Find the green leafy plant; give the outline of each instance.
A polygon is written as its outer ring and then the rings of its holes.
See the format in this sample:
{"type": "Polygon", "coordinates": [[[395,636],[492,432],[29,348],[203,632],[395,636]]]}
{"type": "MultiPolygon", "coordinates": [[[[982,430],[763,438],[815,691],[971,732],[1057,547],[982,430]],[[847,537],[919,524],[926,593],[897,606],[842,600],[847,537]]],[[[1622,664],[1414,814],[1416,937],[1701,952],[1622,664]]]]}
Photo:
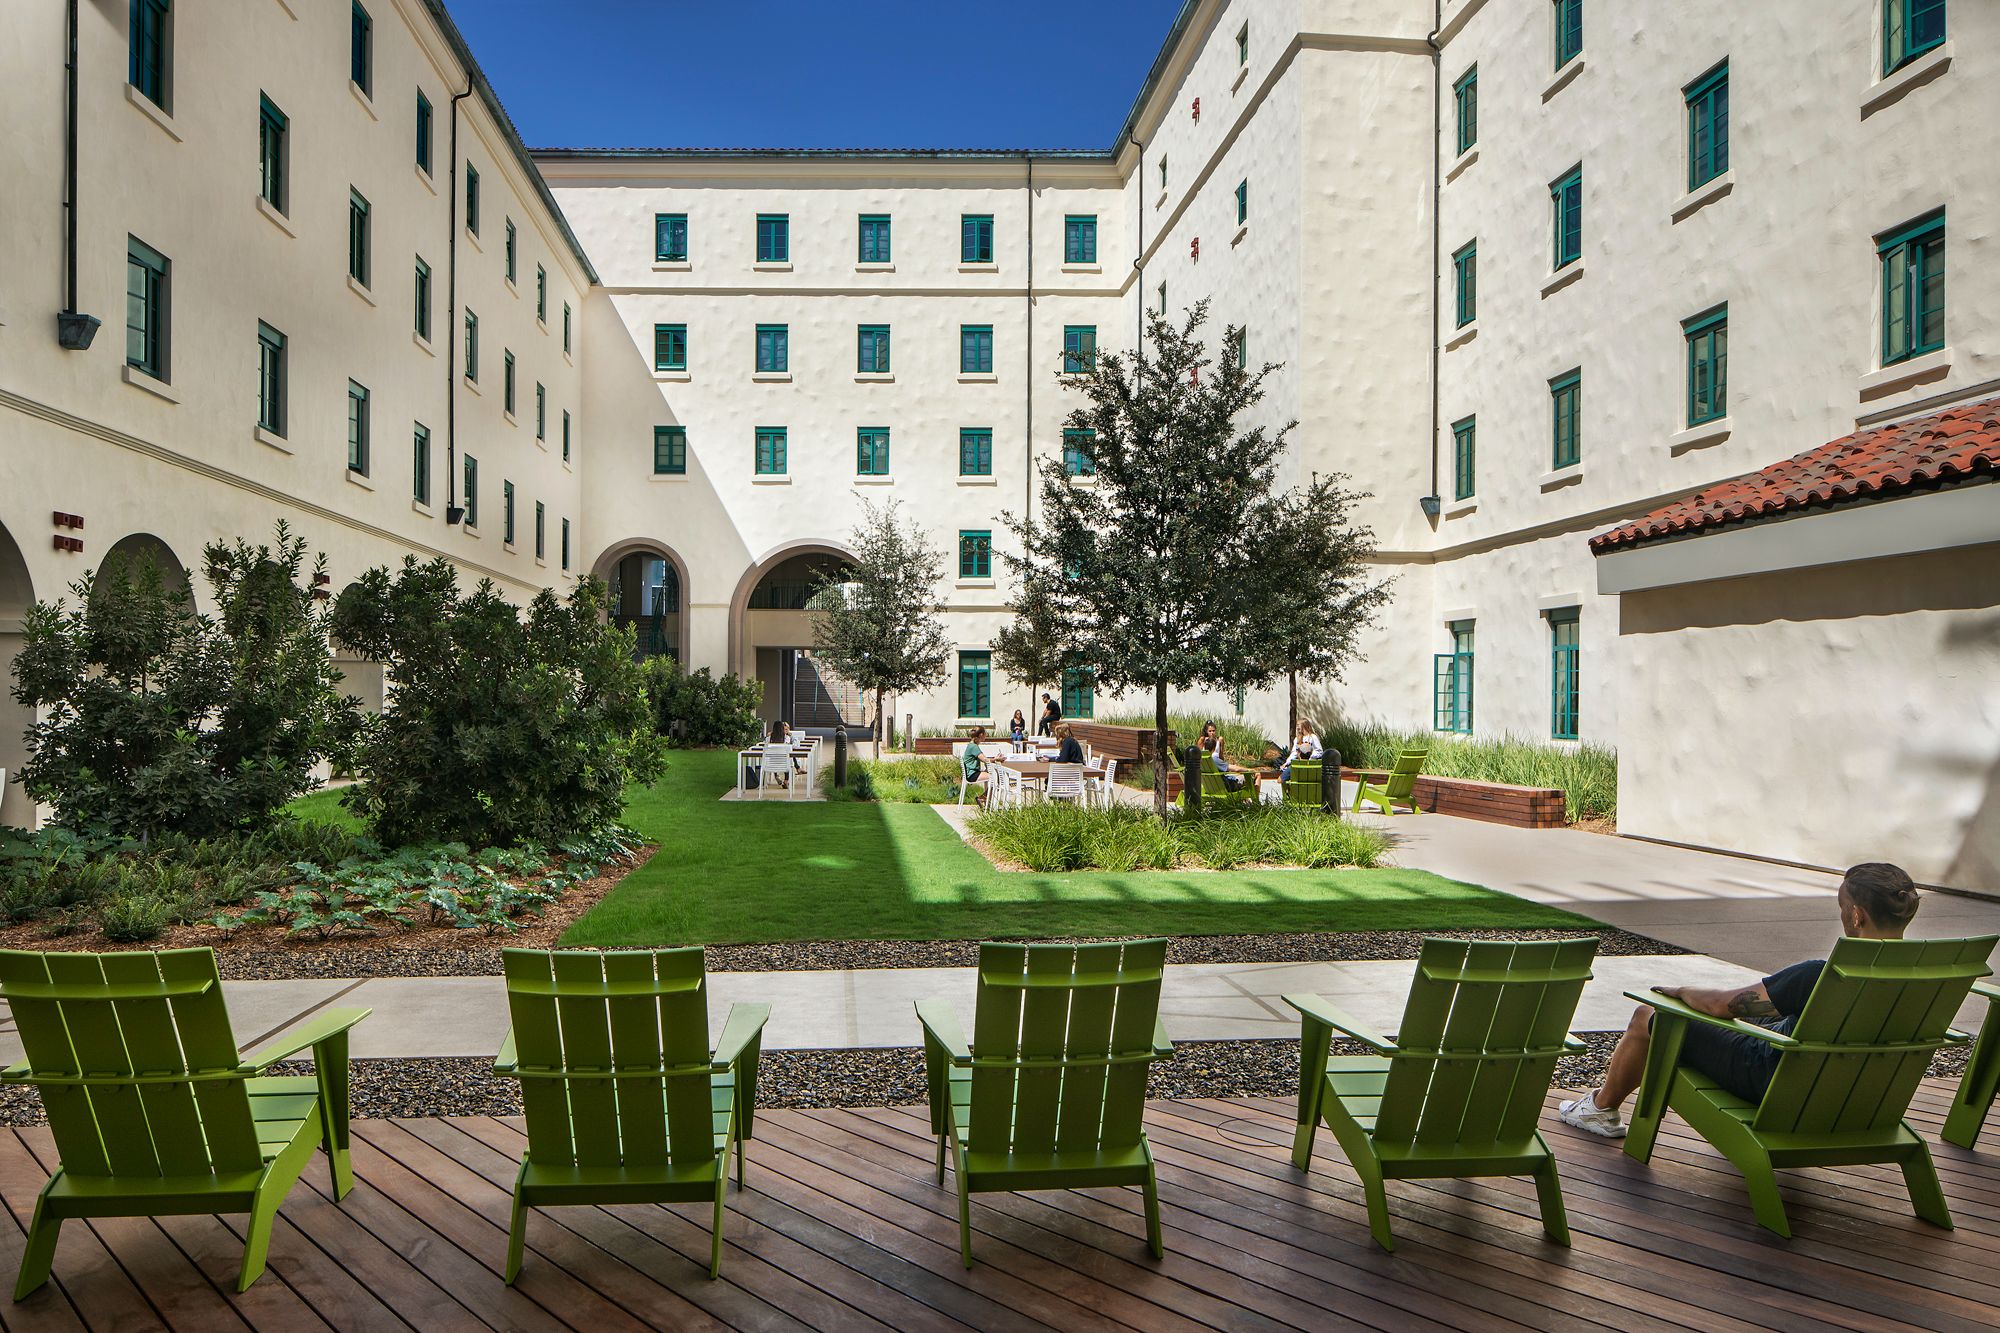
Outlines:
{"type": "Polygon", "coordinates": [[[1433,775],[1564,790],[1568,820],[1617,819],[1617,755],[1613,748],[1586,743],[1560,744],[1512,735],[1472,738],[1442,736],[1425,730],[1395,728],[1376,721],[1356,722],[1335,716],[1319,728],[1324,744],[1339,751],[1346,766],[1385,768],[1392,766],[1400,749],[1417,742],[1430,747],[1424,771],[1433,775]]]}
{"type": "Polygon", "coordinates": [[[658,655],[646,661],[645,684],[659,734],[675,747],[718,745],[737,747],[755,738],[760,728],[757,710],[762,698],[762,687],[731,672],[716,678],[707,667],[686,673],[674,659],[658,655]]]}
{"type": "Polygon", "coordinates": [[[856,560],[837,575],[829,575],[810,600],[815,651],[838,677],[873,695],[877,741],[887,738],[882,702],[885,694],[917,692],[944,682],[952,642],[944,627],[936,590],[945,577],[944,558],[929,545],[921,525],[899,521],[896,501],[880,506],[864,503],[864,516],[849,538],[856,560]]]}
{"type": "Polygon", "coordinates": [[[1372,867],[1381,863],[1388,839],[1376,830],[1299,806],[1251,807],[1162,820],[1134,807],[1079,808],[1063,803],[1042,803],[981,813],[971,821],[970,830],[1000,857],[1038,871],[1106,870],[1111,871],[1163,870],[1183,866],[1223,870],[1249,865],[1288,865],[1315,868],[1372,867]]]}

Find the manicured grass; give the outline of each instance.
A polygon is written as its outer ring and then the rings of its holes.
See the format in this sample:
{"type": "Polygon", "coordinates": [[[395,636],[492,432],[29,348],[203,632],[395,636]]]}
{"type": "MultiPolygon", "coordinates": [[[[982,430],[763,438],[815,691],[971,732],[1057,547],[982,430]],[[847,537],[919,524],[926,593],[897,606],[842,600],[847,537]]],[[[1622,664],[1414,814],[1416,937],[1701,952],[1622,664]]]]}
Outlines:
{"type": "Polygon", "coordinates": [[[355,832],[363,831],[363,822],[340,802],[344,788],[316,791],[289,802],[286,809],[305,821],[331,824],[355,832]]]}
{"type": "Polygon", "coordinates": [[[1591,924],[1572,914],[1424,872],[1406,869],[1034,874],[998,872],[924,805],[888,803],[722,802],[734,756],[724,751],[677,752],[663,781],[630,797],[625,819],[661,849],[564,934],[562,944],[578,946],[653,946],[819,939],[931,939],[1143,934],[1169,935],[1387,929],[1576,927],[1591,924]]]}

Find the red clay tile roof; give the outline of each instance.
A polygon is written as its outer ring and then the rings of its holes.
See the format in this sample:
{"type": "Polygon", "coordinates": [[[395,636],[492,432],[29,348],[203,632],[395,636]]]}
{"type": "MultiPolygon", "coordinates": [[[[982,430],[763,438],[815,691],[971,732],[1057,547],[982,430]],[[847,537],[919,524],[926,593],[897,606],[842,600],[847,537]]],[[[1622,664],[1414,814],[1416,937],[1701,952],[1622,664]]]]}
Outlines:
{"type": "Polygon", "coordinates": [[[1827,443],[1772,466],[1719,483],[1588,541],[1593,554],[1816,507],[1820,508],[2000,474],[2000,396],[1865,431],[1827,443]]]}

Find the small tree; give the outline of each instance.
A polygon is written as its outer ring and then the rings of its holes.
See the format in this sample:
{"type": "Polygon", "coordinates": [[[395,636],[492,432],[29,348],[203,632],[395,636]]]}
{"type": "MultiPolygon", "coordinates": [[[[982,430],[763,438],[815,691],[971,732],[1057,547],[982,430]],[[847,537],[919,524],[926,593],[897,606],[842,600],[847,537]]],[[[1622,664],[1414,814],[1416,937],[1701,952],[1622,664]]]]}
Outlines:
{"type": "Polygon", "coordinates": [[[655,716],[656,729],[671,746],[743,745],[759,731],[757,708],[762,698],[761,686],[730,672],[717,679],[706,666],[689,673],[672,657],[656,656],[646,662],[646,685],[655,716]]]}
{"type": "Polygon", "coordinates": [[[866,503],[864,517],[851,534],[855,563],[842,575],[827,575],[807,606],[814,614],[814,651],[829,662],[834,672],[874,696],[877,754],[883,741],[883,695],[915,691],[944,683],[952,643],[944,628],[936,589],[945,576],[944,558],[926,543],[919,527],[898,522],[896,501],[880,506],[866,503]]]}
{"type": "Polygon", "coordinates": [[[1014,618],[994,635],[991,646],[993,664],[1014,681],[1028,685],[1030,692],[1029,726],[1034,726],[1034,694],[1043,683],[1061,684],[1065,672],[1082,664],[1065,638],[1065,628],[1056,612],[1047,588],[1032,579],[1024,583],[1017,598],[1014,618]]]}
{"type": "MultiPolygon", "coordinates": [[[[1147,321],[1148,356],[1110,353],[1061,382],[1087,400],[1066,418],[1069,430],[1089,432],[1096,484],[1073,486],[1060,459],[1046,458],[1040,467],[1040,513],[1031,521],[1005,516],[1024,553],[1007,561],[1024,586],[1040,589],[1058,638],[1092,666],[1100,686],[1150,689],[1154,697],[1156,755],[1167,754],[1168,690],[1267,683],[1284,665],[1271,647],[1279,618],[1324,602],[1347,603],[1371,534],[1346,522],[1353,497],[1338,476],[1318,478],[1305,489],[1278,493],[1275,472],[1296,422],[1274,432],[1237,424],[1263,397],[1263,381],[1280,366],[1239,366],[1242,329],[1225,329],[1220,357],[1211,359],[1198,335],[1207,315],[1204,302],[1177,328],[1155,313],[1147,321]]],[[[1165,815],[1167,765],[1156,765],[1156,810],[1165,815]]],[[[1338,656],[1312,663],[1321,672],[1337,664],[1338,656]]],[[[1351,653],[1352,637],[1328,648],[1351,653]]]]}

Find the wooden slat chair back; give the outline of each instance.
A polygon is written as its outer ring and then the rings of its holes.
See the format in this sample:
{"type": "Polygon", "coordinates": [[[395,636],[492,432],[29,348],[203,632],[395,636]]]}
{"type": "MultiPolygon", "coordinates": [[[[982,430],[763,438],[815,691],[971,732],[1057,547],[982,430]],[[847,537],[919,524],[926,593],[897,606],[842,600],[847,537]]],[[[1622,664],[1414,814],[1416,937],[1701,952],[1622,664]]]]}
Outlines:
{"type": "Polygon", "coordinates": [[[495,1071],[520,1080],[529,1141],[517,1183],[506,1278],[512,1283],[521,1265],[528,1207],[584,1203],[713,1201],[712,1276],[719,1270],[728,1149],[734,1145],[739,1188],[744,1172],[744,1142],[752,1135],[757,1063],[768,1005],[733,1005],[720,1050],[710,1049],[704,955],[699,947],[653,951],[502,951],[512,1027],[495,1071]]]}
{"type": "Polygon", "coordinates": [[[1987,1002],[1986,1014],[1940,1135],[1942,1139],[1968,1149],[1973,1147],[2000,1091],[2000,986],[1982,983],[1972,987],[1973,994],[1987,1002]]]}
{"type": "Polygon", "coordinates": [[[1293,762],[1283,785],[1283,796],[1285,803],[1317,807],[1322,804],[1324,764],[1320,760],[1299,760],[1293,762]]]}
{"type": "Polygon", "coordinates": [[[942,1181],[947,1148],[952,1155],[960,1201],[962,1259],[971,1266],[969,1196],[973,1192],[1136,1185],[1145,1191],[1149,1242],[1155,1255],[1162,1254],[1155,1171],[1142,1122],[1148,1068],[1171,1052],[1157,1019],[1167,941],[1155,940],[1084,945],[982,944],[973,1040],[968,1046],[947,1003],[921,1001],[933,1132],[939,1136],[938,1170],[942,1181]]]}
{"type": "Polygon", "coordinates": [[[1382,785],[1371,784],[1364,778],[1358,782],[1353,809],[1359,811],[1365,802],[1379,806],[1385,815],[1393,815],[1395,805],[1406,805],[1412,814],[1422,813],[1415,797],[1415,785],[1428,758],[1428,746],[1412,746],[1402,750],[1382,785]]]}
{"type": "Polygon", "coordinates": [[[328,1147],[337,1199],[350,1190],[346,1032],[367,1010],[324,1011],[290,1041],[247,1059],[238,1054],[212,949],[107,954],[0,951],[0,995],[8,1004],[26,1056],[0,1079],[38,1087],[61,1162],[37,1206],[16,1292],[17,1300],[46,1281],[60,1224],[70,1217],[251,1212],[239,1290],[248,1288],[264,1267],[274,1212],[316,1147],[328,1147]],[[314,1048],[316,1074],[305,1077],[256,1077],[264,1067],[309,1045],[314,1048]]]}
{"type": "Polygon", "coordinates": [[[1432,938],[1423,942],[1397,1038],[1393,1043],[1362,1028],[1317,995],[1285,996],[1303,1019],[1301,1089],[1293,1164],[1307,1170],[1318,1125],[1324,1119],[1365,1185],[1372,1234],[1385,1249],[1394,1249],[1384,1184],[1386,1179],[1494,1175],[1533,1175],[1538,1183],[1545,1231],[1565,1245],[1568,1235],[1555,1162],[1537,1128],[1559,1056],[1582,1048],[1568,1032],[1597,948],[1596,938],[1520,943],[1432,938]],[[1371,1055],[1335,1057],[1329,1051],[1336,1031],[1372,1047],[1371,1055]]]}
{"type": "Polygon", "coordinates": [[[1237,774],[1243,781],[1235,789],[1229,786],[1226,775],[1218,768],[1211,753],[1203,752],[1201,758],[1201,790],[1203,803],[1244,803],[1250,799],[1252,784],[1250,776],[1246,774],[1237,774]]]}
{"type": "Polygon", "coordinates": [[[1961,939],[1893,940],[1839,939],[1790,1034],[1703,1016],[1661,995],[1632,993],[1656,1009],[1653,1037],[1626,1144],[1628,1154],[1647,1161],[1665,1110],[1675,1111],[1743,1171],[1758,1222],[1781,1235],[1791,1235],[1773,1173],[1774,1169],[1876,1162],[1900,1165],[1917,1215],[1942,1227],[1952,1224],[1927,1146],[1903,1117],[1935,1051],[1970,1039],[1949,1027],[1975,980],[1990,974],[1988,958],[2000,936],[1961,939]],[[1696,1021],[1740,1031],[1778,1047],[1779,1061],[1761,1101],[1753,1106],[1677,1060],[1687,1024],[1696,1021]]]}

